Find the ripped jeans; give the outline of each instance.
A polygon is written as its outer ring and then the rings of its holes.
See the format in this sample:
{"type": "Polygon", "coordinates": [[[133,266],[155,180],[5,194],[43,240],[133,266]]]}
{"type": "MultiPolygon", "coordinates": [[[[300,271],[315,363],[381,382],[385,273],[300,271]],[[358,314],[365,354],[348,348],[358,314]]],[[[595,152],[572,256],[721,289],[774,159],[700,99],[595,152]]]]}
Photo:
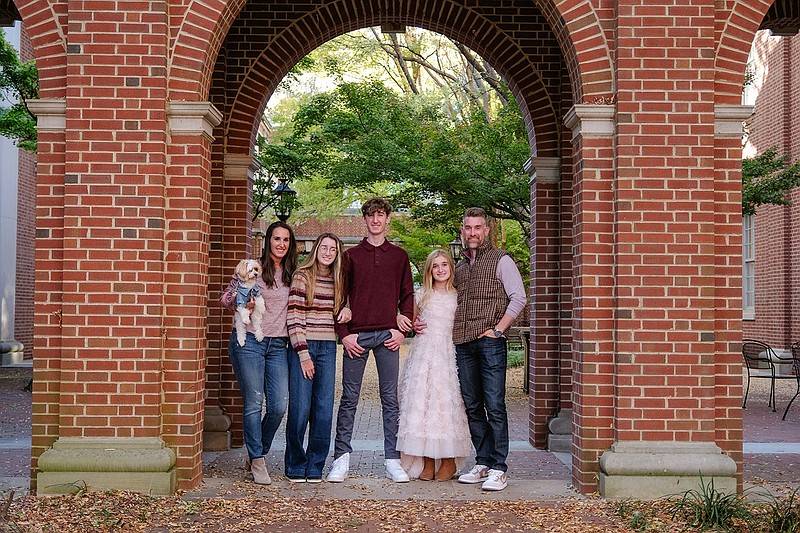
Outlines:
{"type": "Polygon", "coordinates": [[[247,333],[245,345],[239,347],[234,330],[230,338],[228,351],[243,400],[243,423],[244,439],[249,458],[253,459],[264,456],[269,452],[275,435],[280,425],[288,405],[288,365],[289,357],[297,357],[286,337],[267,337],[259,343],[252,333],[247,333]],[[262,407],[266,398],[266,411],[262,418],[262,407]]]}

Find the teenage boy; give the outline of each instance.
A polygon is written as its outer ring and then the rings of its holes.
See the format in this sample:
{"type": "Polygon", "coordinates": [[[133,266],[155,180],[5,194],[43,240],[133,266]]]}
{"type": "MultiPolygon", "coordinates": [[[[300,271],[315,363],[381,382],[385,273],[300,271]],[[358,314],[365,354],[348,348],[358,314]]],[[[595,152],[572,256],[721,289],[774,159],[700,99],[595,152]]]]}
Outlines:
{"type": "Polygon", "coordinates": [[[361,208],[368,235],[357,246],[345,252],[345,266],[347,270],[349,307],[352,313],[352,319],[344,324],[336,324],[335,328],[344,348],[342,371],[342,393],[337,418],[333,465],[327,478],[328,482],[343,482],[348,475],[354,421],[365,368],[370,350],[374,354],[379,380],[379,389],[382,408],[386,475],[395,482],[409,482],[409,477],[400,464],[400,455],[396,448],[399,414],[398,389],[399,349],[405,337],[397,328],[398,311],[410,321],[413,315],[413,283],[408,254],[401,248],[390,243],[386,238],[391,216],[391,205],[383,198],[371,198],[361,208]]]}

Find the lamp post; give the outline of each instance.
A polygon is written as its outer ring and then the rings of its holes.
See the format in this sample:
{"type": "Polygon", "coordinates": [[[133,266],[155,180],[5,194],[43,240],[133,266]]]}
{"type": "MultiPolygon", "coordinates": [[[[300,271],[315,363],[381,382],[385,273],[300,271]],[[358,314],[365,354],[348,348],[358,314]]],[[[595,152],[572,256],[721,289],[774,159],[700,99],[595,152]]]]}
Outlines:
{"type": "Polygon", "coordinates": [[[460,234],[457,234],[455,238],[448,244],[449,248],[452,258],[457,262],[461,254],[462,248],[462,244],[460,234]]]}
{"type": "Polygon", "coordinates": [[[276,202],[274,208],[275,214],[280,221],[285,222],[288,220],[295,205],[296,197],[296,191],[290,188],[287,182],[287,178],[284,177],[279,179],[279,181],[272,194],[276,196],[276,202]]]}
{"type": "MultiPolygon", "coordinates": [[[[274,205],[274,211],[277,218],[282,222],[286,222],[290,216],[296,202],[296,192],[289,187],[287,178],[283,177],[278,180],[278,184],[273,191],[273,195],[277,198],[274,205]]],[[[263,234],[264,241],[262,249],[261,262],[263,266],[269,255],[269,244],[267,241],[267,235],[263,234]]]]}

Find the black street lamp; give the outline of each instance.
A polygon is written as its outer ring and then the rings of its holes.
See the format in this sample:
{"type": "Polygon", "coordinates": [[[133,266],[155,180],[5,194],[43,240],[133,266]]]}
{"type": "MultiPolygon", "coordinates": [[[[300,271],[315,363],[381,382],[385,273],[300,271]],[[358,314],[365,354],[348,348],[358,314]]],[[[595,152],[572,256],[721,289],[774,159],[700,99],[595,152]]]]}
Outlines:
{"type": "Polygon", "coordinates": [[[458,262],[461,254],[462,248],[462,244],[460,234],[457,234],[455,238],[449,243],[449,249],[452,257],[454,261],[458,262]]]}
{"type": "Polygon", "coordinates": [[[279,182],[273,192],[276,198],[276,202],[274,208],[275,213],[278,219],[283,222],[286,222],[290,216],[292,211],[295,206],[297,192],[290,188],[287,182],[288,178],[279,178],[279,182]]]}

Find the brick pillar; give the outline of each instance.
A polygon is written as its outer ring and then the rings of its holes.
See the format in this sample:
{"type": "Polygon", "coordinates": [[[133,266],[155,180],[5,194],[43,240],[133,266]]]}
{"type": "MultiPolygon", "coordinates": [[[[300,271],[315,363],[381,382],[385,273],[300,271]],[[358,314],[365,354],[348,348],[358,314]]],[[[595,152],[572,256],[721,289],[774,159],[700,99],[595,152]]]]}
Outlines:
{"type": "Polygon", "coordinates": [[[209,388],[208,394],[231,420],[231,446],[243,446],[242,415],[242,400],[227,352],[228,342],[232,329],[232,313],[222,308],[218,301],[220,292],[228,283],[238,262],[242,259],[255,256],[251,255],[252,193],[254,174],[258,168],[258,163],[252,155],[230,154],[225,156],[221,175],[216,179],[219,185],[214,187],[215,192],[212,204],[214,213],[219,213],[212,230],[212,247],[211,266],[213,274],[210,281],[209,313],[213,318],[214,330],[209,332],[210,342],[216,342],[218,347],[209,354],[209,381],[214,383],[209,388]]]}
{"type": "Polygon", "coordinates": [[[28,100],[27,105],[37,116],[38,148],[38,161],[36,183],[36,229],[35,262],[38,267],[35,272],[34,313],[34,347],[35,355],[33,366],[31,490],[36,490],[36,474],[40,455],[52,445],[59,435],[59,392],[61,387],[60,376],[63,277],[62,272],[63,265],[65,132],[66,126],[66,105],[63,99],[28,100]]]}
{"type": "MultiPolygon", "coordinates": [[[[209,262],[211,144],[213,140],[213,129],[221,123],[222,115],[210,102],[171,102],[169,106],[169,121],[170,131],[167,199],[165,220],[166,244],[164,286],[164,323],[162,334],[166,358],[163,372],[162,437],[176,452],[179,483],[181,488],[195,487],[201,480],[203,443],[205,370],[207,343],[208,266],[209,262]]],[[[211,412],[210,427],[226,432],[225,419],[215,418],[219,413],[211,412]]]]}
{"type": "Polygon", "coordinates": [[[565,126],[572,130],[574,195],[573,236],[573,305],[572,313],[573,379],[572,407],[573,411],[572,469],[573,483],[580,492],[589,493],[595,491],[599,456],[613,442],[614,388],[614,301],[613,236],[614,230],[613,207],[614,157],[613,141],[615,108],[610,105],[581,105],[574,105],[565,117],[565,126]]]}
{"type": "Polygon", "coordinates": [[[742,401],[743,396],[741,343],[742,337],[741,323],[742,293],[742,218],[741,214],[742,192],[741,160],[742,156],[742,123],[752,115],[754,106],[734,105],[715,105],[715,235],[715,322],[715,443],[736,462],[738,486],[741,490],[743,454],[742,401]]]}
{"type": "MultiPolygon", "coordinates": [[[[615,401],[613,413],[613,445],[600,458],[599,492],[608,498],[656,497],[699,486],[701,477],[722,492],[736,492],[736,463],[715,444],[716,424],[715,374],[719,357],[727,357],[728,348],[721,349],[717,290],[731,272],[727,267],[717,272],[718,241],[727,238],[731,228],[717,224],[714,149],[715,1],[695,0],[680,5],[644,3],[638,0],[620,0],[617,4],[617,57],[616,174],[614,182],[614,359],[615,380],[609,392],[615,401]]],[[[721,209],[728,214],[729,203],[721,209]]]]}
{"type": "Polygon", "coordinates": [[[87,4],[70,4],[66,75],[64,165],[52,172],[62,183],[49,194],[40,188],[37,227],[47,228],[47,208],[64,218],[61,243],[47,241],[55,236],[42,234],[42,247],[37,252],[37,272],[48,271],[61,287],[37,283],[37,328],[58,337],[36,356],[47,382],[34,392],[34,404],[47,404],[57,394],[57,421],[46,429],[34,422],[34,459],[41,450],[36,439],[45,434],[54,447],[38,456],[37,490],[42,493],[79,490],[73,482],[80,479],[91,490],[121,488],[159,494],[173,492],[177,486],[188,489],[200,482],[208,268],[210,135],[205,131],[209,112],[168,115],[166,82],[169,38],[167,5],[155,3],[143,10],[141,4],[116,4],[113,20],[100,20],[87,4]],[[60,306],[51,311],[40,303],[55,291],[61,296],[60,306]],[[48,251],[59,261],[44,265],[39,259],[48,251]],[[60,328],[55,332],[53,320],[60,319],[60,328]],[[55,202],[62,204],[64,210],[56,213],[55,202]]]}
{"type": "Polygon", "coordinates": [[[532,444],[539,449],[547,446],[552,451],[571,451],[571,417],[566,425],[567,429],[560,438],[566,442],[566,449],[549,446],[548,423],[559,411],[560,327],[560,282],[561,221],[560,158],[536,157],[529,160],[526,169],[531,175],[531,244],[531,281],[530,290],[531,320],[530,327],[531,339],[529,359],[530,407],[530,431],[532,444]]]}

